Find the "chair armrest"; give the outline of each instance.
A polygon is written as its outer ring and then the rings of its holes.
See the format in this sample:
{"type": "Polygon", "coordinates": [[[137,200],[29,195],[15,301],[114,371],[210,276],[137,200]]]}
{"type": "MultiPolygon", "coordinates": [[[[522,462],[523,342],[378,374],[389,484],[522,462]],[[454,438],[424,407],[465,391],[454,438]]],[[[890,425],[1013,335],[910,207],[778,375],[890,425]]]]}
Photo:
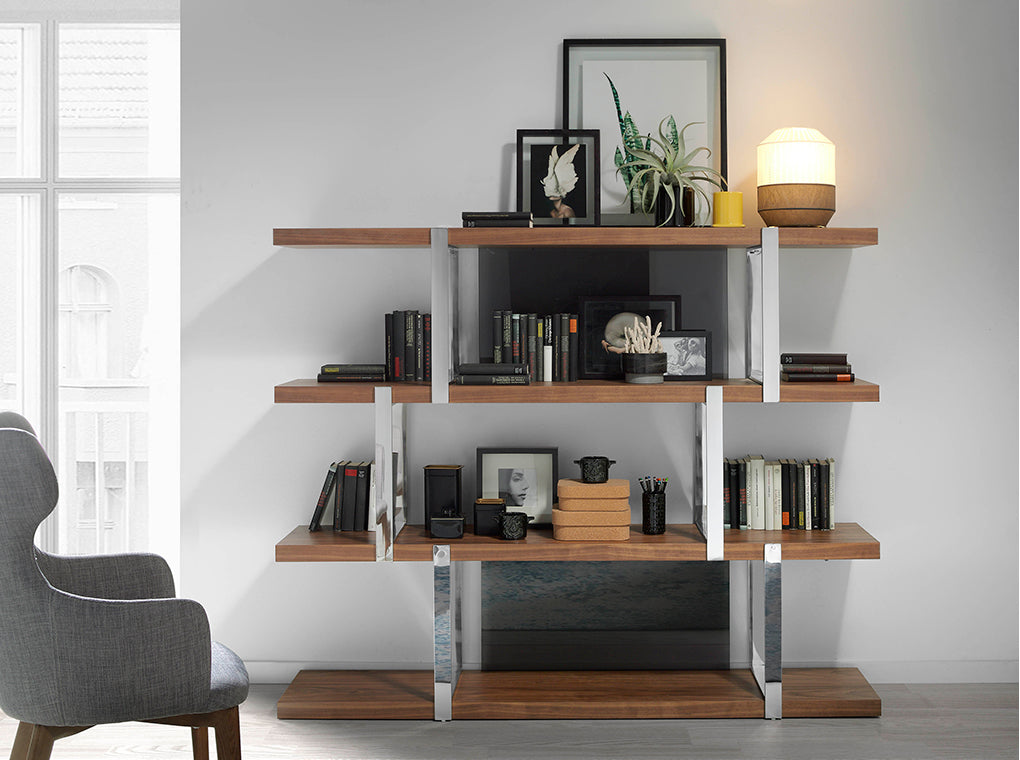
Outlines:
{"type": "Polygon", "coordinates": [[[50,554],[36,548],[36,556],[38,567],[52,587],[79,596],[115,600],[154,599],[175,597],[173,577],[168,564],[161,556],[153,554],[126,554],[83,556],[63,556],[50,554]]]}
{"type": "Polygon", "coordinates": [[[211,677],[211,637],[206,613],[199,603],[185,599],[160,599],[117,601],[85,598],[56,591],[50,599],[55,647],[56,682],[61,684],[61,711],[64,725],[88,725],[202,712],[209,700],[211,677]]]}

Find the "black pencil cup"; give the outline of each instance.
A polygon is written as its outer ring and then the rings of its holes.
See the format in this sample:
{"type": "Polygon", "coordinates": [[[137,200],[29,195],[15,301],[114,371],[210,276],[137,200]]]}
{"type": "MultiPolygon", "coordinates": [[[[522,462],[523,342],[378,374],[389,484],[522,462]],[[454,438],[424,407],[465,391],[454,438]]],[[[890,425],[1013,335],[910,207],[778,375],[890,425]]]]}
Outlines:
{"type": "Polygon", "coordinates": [[[664,534],[666,525],[665,512],[666,501],[664,492],[642,492],[642,533],[650,535],[664,534]]]}

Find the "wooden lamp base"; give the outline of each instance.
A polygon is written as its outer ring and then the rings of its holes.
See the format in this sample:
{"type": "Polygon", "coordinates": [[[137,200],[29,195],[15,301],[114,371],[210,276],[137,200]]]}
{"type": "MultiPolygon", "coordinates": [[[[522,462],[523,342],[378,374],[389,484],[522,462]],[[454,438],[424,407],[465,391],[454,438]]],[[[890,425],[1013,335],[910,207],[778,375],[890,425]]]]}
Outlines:
{"type": "Polygon", "coordinates": [[[768,226],[783,227],[825,227],[835,211],[835,186],[814,184],[775,184],[757,187],[758,213],[768,226]]]}

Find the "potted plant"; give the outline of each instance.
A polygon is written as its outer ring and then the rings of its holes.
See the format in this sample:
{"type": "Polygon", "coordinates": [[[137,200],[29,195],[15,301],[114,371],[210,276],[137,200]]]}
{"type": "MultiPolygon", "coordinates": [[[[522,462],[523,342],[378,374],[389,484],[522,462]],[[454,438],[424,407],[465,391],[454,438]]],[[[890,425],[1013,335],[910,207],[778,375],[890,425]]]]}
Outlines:
{"type": "Polygon", "coordinates": [[[633,327],[624,327],[625,341],[622,357],[625,382],[650,384],[663,382],[667,364],[667,354],[663,351],[659,336],[662,325],[660,321],[653,334],[651,326],[651,317],[646,315],[643,322],[635,315],[633,327]]]}
{"type": "Polygon", "coordinates": [[[704,200],[703,208],[707,209],[710,199],[701,182],[723,188],[725,180],[719,172],[712,167],[695,164],[695,159],[704,152],[706,158],[712,152],[702,145],[688,152],[685,144],[684,131],[698,122],[691,122],[678,132],[674,118],[670,114],[659,123],[659,139],[647,134],[645,142],[646,148],[628,147],[629,159],[618,167],[618,172],[629,174],[628,193],[638,189],[643,211],[655,212],[655,225],[694,226],[696,217],[695,209],[699,198],[704,200]]]}

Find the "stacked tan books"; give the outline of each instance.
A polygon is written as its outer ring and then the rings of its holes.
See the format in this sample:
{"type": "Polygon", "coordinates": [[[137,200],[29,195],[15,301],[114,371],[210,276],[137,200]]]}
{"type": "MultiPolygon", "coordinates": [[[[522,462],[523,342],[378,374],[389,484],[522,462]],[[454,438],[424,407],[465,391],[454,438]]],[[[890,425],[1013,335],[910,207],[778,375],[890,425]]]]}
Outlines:
{"type": "Polygon", "coordinates": [[[593,484],[574,479],[559,479],[557,489],[559,503],[553,510],[553,536],[555,540],[572,541],[617,541],[628,540],[630,535],[630,481],[623,479],[610,479],[603,483],[593,484]]]}

